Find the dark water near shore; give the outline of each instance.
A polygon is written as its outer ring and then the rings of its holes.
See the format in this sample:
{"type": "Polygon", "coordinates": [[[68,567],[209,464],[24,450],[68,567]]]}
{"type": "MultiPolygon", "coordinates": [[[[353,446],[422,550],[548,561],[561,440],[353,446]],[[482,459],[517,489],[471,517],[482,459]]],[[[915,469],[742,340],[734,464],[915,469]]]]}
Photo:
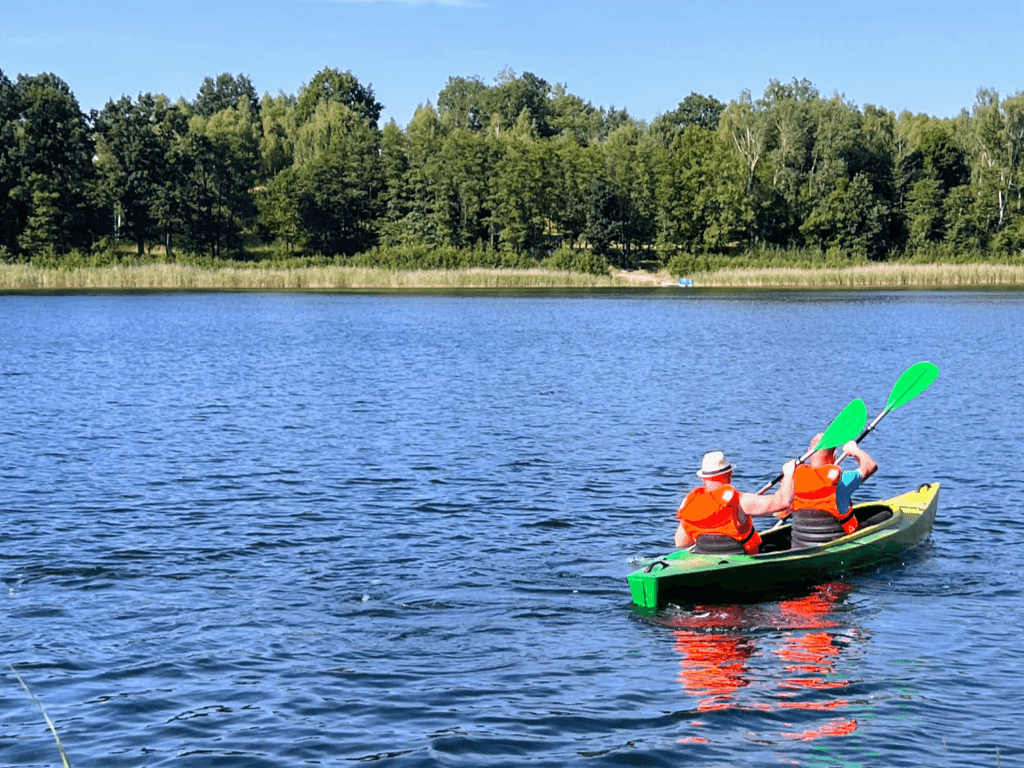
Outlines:
{"type": "Polygon", "coordinates": [[[1024,483],[1024,293],[1006,292],[678,292],[427,296],[249,294],[0,296],[0,590],[0,765],[59,766],[59,755],[38,709],[6,666],[13,663],[53,720],[74,766],[343,766],[362,761],[391,766],[1019,765],[1024,754],[1020,684],[1024,538],[1019,509],[1024,483]],[[944,484],[931,540],[900,562],[771,603],[669,610],[650,620],[633,615],[625,577],[639,559],[670,550],[675,510],[705,450],[722,447],[738,467],[736,483],[754,489],[856,396],[876,415],[902,370],[921,359],[937,363],[942,375],[927,393],[887,417],[864,444],[882,467],[858,498],[892,496],[932,480],[944,484]]]}

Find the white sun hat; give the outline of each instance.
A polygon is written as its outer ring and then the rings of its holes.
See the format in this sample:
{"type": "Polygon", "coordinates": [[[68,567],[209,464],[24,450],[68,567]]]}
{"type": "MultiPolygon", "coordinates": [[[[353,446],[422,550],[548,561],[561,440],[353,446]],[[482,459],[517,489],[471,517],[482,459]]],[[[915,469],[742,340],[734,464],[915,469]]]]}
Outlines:
{"type": "Polygon", "coordinates": [[[696,473],[698,477],[707,478],[724,474],[733,470],[733,466],[729,462],[722,451],[712,451],[705,454],[702,461],[700,470],[696,473]]]}

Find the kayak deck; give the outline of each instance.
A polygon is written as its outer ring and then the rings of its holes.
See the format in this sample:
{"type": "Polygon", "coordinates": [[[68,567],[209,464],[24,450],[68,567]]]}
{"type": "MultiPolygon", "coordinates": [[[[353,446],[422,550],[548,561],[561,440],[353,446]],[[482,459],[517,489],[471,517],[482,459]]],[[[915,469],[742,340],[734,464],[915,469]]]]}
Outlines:
{"type": "Polygon", "coordinates": [[[854,510],[861,525],[856,531],[824,544],[796,550],[790,549],[791,528],[788,524],[762,532],[763,543],[759,554],[697,554],[684,549],[654,560],[627,576],[634,607],[652,611],[671,601],[686,603],[737,602],[747,601],[826,576],[870,566],[892,558],[918,545],[926,538],[934,523],[940,484],[924,484],[917,490],[883,501],[855,505],[854,510]]]}

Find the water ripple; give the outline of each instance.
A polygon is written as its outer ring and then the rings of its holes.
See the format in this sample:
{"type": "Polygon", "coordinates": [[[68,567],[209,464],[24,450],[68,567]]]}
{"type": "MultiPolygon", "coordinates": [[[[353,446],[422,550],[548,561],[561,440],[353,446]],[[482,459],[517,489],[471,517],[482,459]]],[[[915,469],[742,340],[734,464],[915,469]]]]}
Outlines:
{"type": "MultiPolygon", "coordinates": [[[[5,534],[0,549],[5,608],[4,654],[46,707],[75,763],[114,766],[238,766],[375,763],[392,766],[831,765],[1009,765],[1024,752],[1014,708],[1018,661],[1011,629],[1021,625],[1021,529],[1012,502],[1024,489],[1011,468],[1024,458],[1024,356],[1015,334],[1024,313],[1024,293],[669,293],[637,296],[580,293],[560,296],[132,295],[0,297],[0,323],[10,341],[0,350],[5,534]],[[917,359],[933,359],[943,372],[928,394],[888,416],[865,445],[881,464],[869,493],[890,496],[934,479],[943,483],[939,518],[929,542],[894,563],[757,605],[671,608],[646,619],[631,612],[624,577],[636,564],[670,549],[675,512],[706,449],[726,450],[743,488],[757,487],[855,396],[877,413],[898,373],[917,359]],[[807,328],[861,326],[865,316],[887,333],[851,372],[837,375],[833,361],[806,359],[807,328]]],[[[7,671],[0,747],[7,765],[54,764],[54,746],[36,709],[7,671]]]]}

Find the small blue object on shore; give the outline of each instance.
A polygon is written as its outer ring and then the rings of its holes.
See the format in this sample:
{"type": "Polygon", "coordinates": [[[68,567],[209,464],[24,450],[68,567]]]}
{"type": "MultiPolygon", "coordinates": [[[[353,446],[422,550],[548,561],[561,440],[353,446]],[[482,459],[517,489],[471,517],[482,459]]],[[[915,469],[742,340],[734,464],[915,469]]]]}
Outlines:
{"type": "Polygon", "coordinates": [[[688,278],[680,278],[677,284],[681,287],[693,287],[693,281],[688,278]]]}

